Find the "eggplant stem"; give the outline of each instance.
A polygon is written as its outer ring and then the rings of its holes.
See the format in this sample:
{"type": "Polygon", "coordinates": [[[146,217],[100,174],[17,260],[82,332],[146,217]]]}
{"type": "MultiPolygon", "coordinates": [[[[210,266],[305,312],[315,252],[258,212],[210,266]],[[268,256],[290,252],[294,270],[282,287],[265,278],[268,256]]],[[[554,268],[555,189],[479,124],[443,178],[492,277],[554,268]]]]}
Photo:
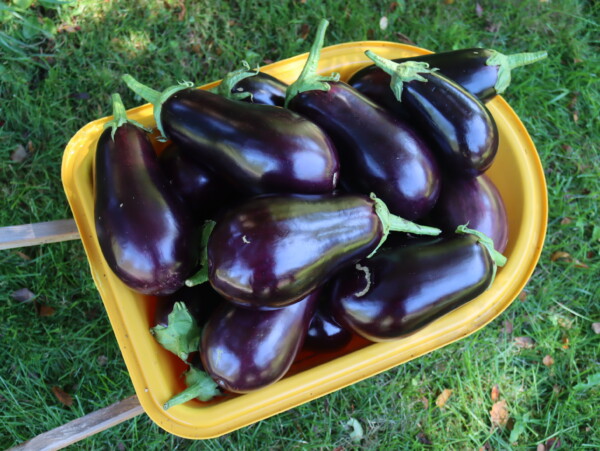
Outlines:
{"type": "Polygon", "coordinates": [[[126,112],[124,105],[120,96],[118,93],[114,93],[111,95],[113,114],[113,120],[109,121],[104,125],[104,129],[108,128],[112,128],[111,133],[111,137],[114,141],[114,136],[118,128],[127,123],[130,123],[142,129],[147,132],[151,131],[138,122],[128,118],[126,112]]]}
{"type": "Polygon", "coordinates": [[[305,91],[318,90],[329,91],[330,85],[326,82],[333,81],[338,81],[340,77],[339,73],[333,73],[328,76],[321,76],[316,73],[320,57],[320,53],[323,46],[325,33],[329,23],[326,19],[322,19],[319,24],[315,39],[312,45],[306,62],[297,80],[290,85],[286,91],[286,96],[284,106],[287,107],[289,102],[298,94],[305,91]]]}
{"type": "Polygon", "coordinates": [[[375,204],[375,211],[379,218],[382,224],[383,232],[382,237],[378,245],[367,258],[373,256],[384,242],[391,231],[410,233],[418,235],[425,235],[436,236],[442,233],[440,229],[434,227],[424,226],[405,219],[391,213],[386,204],[373,193],[370,196],[373,200],[375,204]]]}
{"type": "Polygon", "coordinates": [[[163,405],[163,409],[167,410],[172,407],[197,398],[201,401],[208,401],[220,394],[220,392],[216,383],[205,371],[199,370],[192,367],[186,372],[186,383],[191,382],[186,389],[172,397],[163,405]]]}
{"type": "Polygon", "coordinates": [[[390,86],[397,100],[401,103],[401,96],[403,91],[404,83],[414,81],[427,82],[427,79],[420,75],[424,73],[433,73],[438,68],[429,68],[429,64],[425,62],[409,61],[402,63],[397,63],[391,60],[382,57],[369,50],[365,52],[367,57],[373,61],[375,65],[391,76],[391,81],[390,86]]]}
{"type": "Polygon", "coordinates": [[[141,83],[128,74],[123,74],[122,79],[129,88],[149,103],[153,105],[154,116],[157,127],[161,135],[161,140],[166,140],[161,120],[161,116],[162,104],[175,93],[179,91],[193,87],[193,83],[189,82],[182,82],[177,85],[171,86],[161,92],[153,89],[141,83]]]}
{"type": "Polygon", "coordinates": [[[200,270],[199,270],[185,281],[185,286],[192,287],[204,283],[208,281],[208,259],[207,246],[210,235],[216,224],[216,222],[211,220],[207,220],[202,228],[200,244],[201,248],[200,265],[200,270]]]}
{"type": "Polygon", "coordinates": [[[534,52],[529,52],[506,55],[492,49],[492,56],[490,56],[486,62],[486,65],[493,66],[498,66],[498,71],[497,80],[495,85],[495,89],[498,94],[502,94],[508,87],[511,81],[511,70],[515,68],[531,64],[544,59],[548,56],[546,51],[534,52]]]}
{"type": "Polygon", "coordinates": [[[241,100],[252,96],[252,94],[248,92],[232,92],[235,85],[246,78],[257,75],[260,72],[258,67],[252,70],[248,62],[242,61],[243,68],[229,72],[223,79],[216,90],[218,94],[228,99],[241,100]]]}
{"type": "Polygon", "coordinates": [[[497,268],[505,265],[507,261],[507,258],[495,249],[493,240],[492,238],[477,230],[469,228],[465,225],[459,225],[456,230],[456,233],[469,234],[476,236],[479,242],[486,248],[490,255],[494,263],[492,278],[491,277],[490,287],[495,279],[497,268]]]}

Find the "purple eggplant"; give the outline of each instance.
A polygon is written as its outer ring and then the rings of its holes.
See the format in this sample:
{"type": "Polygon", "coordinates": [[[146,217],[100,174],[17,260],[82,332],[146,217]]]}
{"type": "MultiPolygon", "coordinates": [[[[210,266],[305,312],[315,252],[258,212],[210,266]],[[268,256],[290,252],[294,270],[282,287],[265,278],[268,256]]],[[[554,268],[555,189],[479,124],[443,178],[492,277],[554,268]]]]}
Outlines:
{"type": "Polygon", "coordinates": [[[315,291],[293,305],[269,311],[253,310],[226,303],[216,310],[203,329],[200,350],[203,365],[206,371],[219,386],[226,390],[237,393],[246,393],[269,385],[281,379],[289,369],[302,345],[315,308],[319,292],[315,291]]]}
{"type": "Polygon", "coordinates": [[[218,93],[224,96],[251,103],[283,107],[285,102],[285,96],[288,85],[275,77],[258,70],[251,70],[249,65],[244,62],[244,68],[240,70],[231,72],[225,76],[218,89],[218,93]]]}
{"type": "MultiPolygon", "coordinates": [[[[352,334],[349,330],[343,327],[337,322],[333,316],[330,308],[331,304],[328,298],[322,298],[319,301],[314,314],[310,322],[304,343],[305,348],[317,351],[331,351],[340,349],[350,342],[352,334]]],[[[325,288],[324,292],[329,296],[329,290],[325,288]]]]}
{"type": "Polygon", "coordinates": [[[502,198],[497,188],[485,173],[475,178],[453,178],[444,179],[443,189],[436,205],[430,215],[432,225],[440,228],[445,232],[454,232],[457,227],[462,224],[468,224],[469,228],[478,230],[492,239],[496,250],[501,253],[505,250],[508,240],[508,225],[506,209],[502,198]]]}
{"type": "Polygon", "coordinates": [[[356,194],[336,195],[332,194],[318,195],[273,194],[260,196],[249,200],[226,212],[208,235],[206,250],[206,275],[201,271],[185,283],[190,284],[198,283],[208,279],[216,291],[231,302],[242,306],[265,309],[282,307],[297,302],[322,285],[338,270],[373,253],[385,239],[390,230],[433,235],[440,233],[440,229],[424,227],[390,214],[384,203],[376,198],[356,194]]]}
{"type": "Polygon", "coordinates": [[[166,295],[174,292],[184,286],[184,282],[196,268],[198,256],[197,247],[198,234],[190,213],[172,190],[158,163],[158,158],[146,131],[138,125],[127,120],[125,110],[118,94],[113,94],[114,119],[100,136],[96,149],[94,171],[94,207],[95,225],[100,247],[108,265],[119,279],[132,289],[143,294],[166,295]]]}
{"type": "Polygon", "coordinates": [[[443,164],[456,174],[467,176],[476,176],[484,172],[491,166],[498,149],[499,140],[497,127],[494,118],[484,104],[458,84],[428,67],[427,63],[409,62],[398,64],[378,56],[368,49],[366,53],[378,66],[391,75],[392,84],[388,96],[381,100],[380,105],[401,117],[409,116],[417,128],[428,137],[443,164]]]}
{"type": "Polygon", "coordinates": [[[232,100],[208,91],[192,88],[189,84],[172,87],[161,93],[140,84],[128,75],[124,75],[124,79],[130,88],[154,105],[154,111],[157,127],[163,135],[185,150],[188,155],[208,168],[241,191],[251,194],[274,192],[323,193],[334,191],[339,177],[339,164],[336,149],[327,135],[317,126],[302,116],[285,109],[269,105],[261,105],[232,100]]]}
{"type": "Polygon", "coordinates": [[[177,146],[171,143],[159,156],[159,163],[174,192],[179,195],[193,214],[194,218],[199,221],[213,218],[217,211],[229,204],[233,203],[235,199],[241,196],[232,186],[218,177],[204,165],[191,158],[177,146]]]}
{"type": "MultiPolygon", "coordinates": [[[[531,52],[506,55],[491,49],[479,48],[469,48],[405,58],[393,59],[397,63],[403,63],[408,61],[428,63],[429,67],[437,68],[441,74],[457,83],[473,95],[483,102],[487,102],[498,94],[502,94],[510,84],[512,69],[539,61],[547,57],[547,52],[531,52]]],[[[385,98],[389,96],[389,87],[391,80],[391,76],[375,65],[370,65],[353,74],[348,83],[376,103],[385,102],[385,98]]]]}
{"type": "Polygon", "coordinates": [[[332,280],[331,310],[334,317],[340,324],[367,339],[376,342],[396,339],[411,334],[452,310],[472,300],[489,288],[493,281],[497,265],[504,265],[505,258],[494,250],[490,240],[477,232],[462,227],[468,234],[437,238],[426,242],[386,249],[371,258],[362,261],[344,271],[332,280]]]}
{"type": "Polygon", "coordinates": [[[342,183],[353,191],[365,194],[374,193],[385,202],[391,212],[410,220],[416,220],[426,215],[434,206],[440,191],[440,172],[436,158],[425,142],[406,121],[394,116],[345,83],[326,79],[314,74],[328,21],[322,21],[305,67],[297,81],[288,88],[287,107],[310,119],[322,128],[332,139],[339,153],[342,167],[342,183]]]}

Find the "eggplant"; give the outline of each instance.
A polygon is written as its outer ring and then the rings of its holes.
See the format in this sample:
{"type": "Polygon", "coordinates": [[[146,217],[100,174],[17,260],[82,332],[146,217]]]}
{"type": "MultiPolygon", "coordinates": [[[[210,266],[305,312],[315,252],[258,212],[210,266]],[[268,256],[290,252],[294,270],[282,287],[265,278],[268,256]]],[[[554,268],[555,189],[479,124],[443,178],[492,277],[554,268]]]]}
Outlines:
{"type": "Polygon", "coordinates": [[[314,74],[328,21],[322,21],[308,59],[300,77],[288,88],[287,107],[305,116],[322,128],[332,139],[338,151],[342,167],[342,183],[353,191],[365,194],[374,193],[385,202],[392,213],[410,220],[417,220],[427,214],[434,207],[440,192],[440,172],[436,158],[424,140],[415,132],[414,127],[399,117],[395,117],[344,82],[329,80],[314,74]]]}
{"type": "Polygon", "coordinates": [[[292,364],[303,343],[319,294],[315,291],[293,305],[269,311],[253,310],[226,303],[216,310],[203,329],[200,350],[201,359],[205,370],[219,386],[226,390],[236,393],[246,393],[273,384],[283,377],[292,364]]]}
{"type": "Polygon", "coordinates": [[[286,109],[269,105],[260,105],[229,99],[209,91],[193,88],[188,84],[172,87],[161,93],[142,85],[126,74],[123,78],[132,90],[154,105],[154,111],[157,127],[162,135],[181,147],[188,155],[208,168],[241,191],[251,194],[274,192],[325,193],[333,191],[339,178],[339,163],[336,149],[327,135],[317,126],[305,118],[286,109]]]}
{"type": "MultiPolygon", "coordinates": [[[[349,343],[352,337],[352,333],[347,329],[341,326],[335,319],[331,311],[329,299],[320,299],[309,325],[304,343],[304,347],[315,351],[331,351],[340,349],[349,343]]],[[[329,295],[329,289],[324,291],[329,295]]]]}
{"type": "MultiPolygon", "coordinates": [[[[409,61],[427,63],[430,67],[437,68],[441,74],[457,83],[484,103],[489,101],[506,90],[511,82],[511,69],[539,61],[547,57],[547,51],[530,52],[505,55],[493,49],[477,48],[470,48],[411,57],[392,59],[397,63],[403,63],[409,61]]],[[[375,65],[371,65],[360,70],[351,76],[348,83],[376,103],[382,102],[389,94],[389,88],[391,76],[375,65]]]]}
{"type": "Polygon", "coordinates": [[[357,194],[322,195],[272,194],[255,197],[226,212],[207,235],[206,266],[185,284],[194,284],[209,280],[214,289],[226,299],[238,305],[259,309],[278,308],[295,303],[325,283],[327,279],[340,269],[373,253],[385,239],[390,231],[401,231],[419,234],[435,235],[440,233],[440,229],[421,226],[391,214],[381,199],[357,194]]]}
{"type": "Polygon", "coordinates": [[[497,267],[505,263],[504,257],[494,250],[490,240],[478,232],[462,227],[466,234],[438,238],[425,242],[383,250],[370,259],[364,260],[342,272],[332,280],[331,310],[334,318],[343,326],[369,340],[375,342],[394,340],[415,332],[443,315],[472,300],[489,288],[493,281],[497,267]]]}
{"type": "Polygon", "coordinates": [[[225,206],[231,204],[243,195],[217,176],[204,165],[191,158],[175,144],[171,143],[162,152],[159,156],[159,163],[173,190],[183,200],[195,219],[200,223],[204,220],[214,218],[215,214],[225,206]]]}
{"type": "Polygon", "coordinates": [[[416,127],[429,138],[442,164],[457,175],[476,176],[486,171],[492,164],[498,149],[499,140],[497,127],[494,118],[484,104],[454,81],[429,68],[427,63],[409,62],[398,64],[390,60],[380,57],[368,49],[365,54],[378,66],[391,75],[392,84],[388,96],[381,99],[380,105],[402,117],[410,116],[416,127]]]}
{"type": "Polygon", "coordinates": [[[501,253],[505,251],[508,240],[508,220],[505,205],[499,191],[486,173],[474,178],[449,178],[444,180],[443,189],[436,205],[430,214],[431,224],[441,229],[447,233],[453,233],[460,224],[468,224],[469,228],[475,229],[491,238],[497,251],[501,253]]]}
{"type": "Polygon", "coordinates": [[[277,78],[273,76],[258,70],[252,71],[247,63],[244,61],[244,68],[238,71],[231,72],[225,76],[219,87],[219,94],[231,98],[250,103],[283,107],[285,102],[285,96],[288,85],[277,78]]]}
{"type": "Polygon", "coordinates": [[[129,287],[140,293],[154,295],[169,295],[184,286],[184,282],[196,268],[198,257],[198,230],[188,210],[172,190],[158,163],[158,158],[146,131],[138,124],[127,120],[125,109],[118,94],[113,94],[114,118],[100,136],[97,145],[94,164],[94,208],[95,226],[101,251],[108,265],[117,277],[129,287]]]}

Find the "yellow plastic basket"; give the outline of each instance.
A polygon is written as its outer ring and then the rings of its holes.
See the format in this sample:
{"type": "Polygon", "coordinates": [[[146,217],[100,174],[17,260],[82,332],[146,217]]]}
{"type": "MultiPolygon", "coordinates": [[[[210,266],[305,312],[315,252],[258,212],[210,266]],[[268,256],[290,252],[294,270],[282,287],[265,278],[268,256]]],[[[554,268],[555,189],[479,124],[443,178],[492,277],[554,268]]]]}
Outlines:
{"type": "MultiPolygon", "coordinates": [[[[287,376],[279,382],[255,392],[206,403],[191,401],[165,411],[162,406],[170,397],[184,389],[181,373],[186,369],[182,362],[159,346],[150,333],[156,303],[154,298],[138,294],[119,281],[106,264],[99,247],[94,225],[92,178],[92,164],[97,141],[109,116],[90,122],[74,135],[65,149],[62,166],[62,178],[64,189],[78,227],[94,280],[107,312],[138,398],[146,413],[161,427],[172,434],[191,439],[204,439],[219,436],[309,401],[406,362],[465,337],[486,325],[506,309],[525,286],[538,261],[546,232],[547,212],[547,193],[542,167],[533,142],[516,114],[501,97],[497,97],[487,104],[497,123],[500,137],[500,148],[496,159],[488,174],[498,188],[506,204],[509,221],[509,241],[505,253],[509,262],[499,272],[492,287],[478,298],[437,320],[413,335],[396,341],[373,344],[357,338],[342,350],[334,353],[301,353],[287,376]]],[[[372,62],[363,54],[368,48],[388,59],[430,53],[420,48],[389,42],[366,41],[346,43],[322,49],[319,73],[340,72],[342,81],[372,62]]],[[[265,66],[261,70],[289,83],[294,81],[303,67],[307,54],[298,56],[265,66]]],[[[152,105],[144,105],[128,111],[128,116],[147,126],[154,126],[152,105]]],[[[211,88],[219,82],[214,82],[202,88],[211,88]]]]}

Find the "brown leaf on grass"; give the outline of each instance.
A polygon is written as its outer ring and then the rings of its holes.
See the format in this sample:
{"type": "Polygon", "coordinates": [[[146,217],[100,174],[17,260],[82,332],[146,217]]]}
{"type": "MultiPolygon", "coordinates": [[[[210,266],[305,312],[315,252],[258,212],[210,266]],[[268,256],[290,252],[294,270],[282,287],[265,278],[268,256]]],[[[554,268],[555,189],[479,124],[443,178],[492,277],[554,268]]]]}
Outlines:
{"type": "Polygon", "coordinates": [[[423,396],[418,401],[422,403],[424,407],[424,409],[428,409],[429,407],[429,401],[427,397],[423,396]]]}
{"type": "Polygon", "coordinates": [[[426,445],[432,445],[432,443],[430,439],[422,432],[419,432],[417,435],[417,439],[419,442],[420,443],[426,445]]]}
{"type": "Polygon", "coordinates": [[[497,384],[493,386],[491,392],[491,400],[494,402],[498,401],[500,393],[499,388],[499,387],[497,384]]]}
{"type": "Polygon", "coordinates": [[[375,31],[371,28],[370,27],[367,31],[367,39],[369,40],[373,40],[375,36],[375,31]]]}
{"type": "Polygon", "coordinates": [[[560,222],[561,225],[567,225],[572,223],[572,218],[568,217],[564,217],[560,222]]]}
{"type": "Polygon", "coordinates": [[[519,293],[518,298],[521,302],[524,302],[526,299],[528,294],[527,291],[523,290],[519,293]]]}
{"type": "Polygon", "coordinates": [[[530,349],[534,347],[535,346],[535,342],[532,338],[524,336],[519,336],[521,337],[515,337],[514,340],[516,346],[522,348],[526,349],[530,349]]]}
{"type": "Polygon", "coordinates": [[[58,25],[57,30],[58,33],[73,33],[77,32],[81,30],[81,27],[78,25],[63,23],[58,25]]]}
{"type": "Polygon", "coordinates": [[[453,391],[454,390],[448,389],[444,389],[441,394],[437,397],[436,401],[436,405],[440,408],[446,407],[445,406],[453,391]]]}
{"type": "Polygon", "coordinates": [[[454,3],[454,0],[444,0],[444,2],[446,5],[450,5],[454,3]]]}
{"type": "Polygon", "coordinates": [[[542,362],[545,366],[549,367],[553,365],[554,364],[554,360],[551,355],[547,355],[543,358],[542,362]]]}
{"type": "Polygon", "coordinates": [[[551,254],[550,259],[553,263],[554,262],[558,260],[564,260],[571,261],[572,259],[571,255],[567,252],[563,251],[556,251],[551,254]]]}
{"type": "Polygon", "coordinates": [[[36,302],[35,305],[38,316],[43,317],[47,317],[52,316],[56,312],[55,308],[51,307],[46,304],[36,302]]]}
{"type": "Polygon", "coordinates": [[[555,437],[548,439],[545,444],[545,449],[549,451],[549,450],[558,449],[562,446],[562,443],[559,437],[555,437]]]}
{"type": "Polygon", "coordinates": [[[595,334],[600,334],[600,322],[594,322],[591,327],[595,334]]]}
{"type": "Polygon", "coordinates": [[[73,400],[72,396],[67,393],[61,388],[57,386],[53,386],[52,391],[58,400],[64,405],[68,407],[72,405],[73,404],[73,400]]]}
{"type": "Polygon", "coordinates": [[[300,28],[299,33],[299,37],[303,40],[305,40],[308,36],[310,32],[310,27],[308,24],[304,23],[303,23],[300,28]]]}
{"type": "Polygon", "coordinates": [[[27,288],[22,288],[20,289],[15,291],[9,296],[14,300],[20,302],[28,302],[34,299],[36,296],[32,291],[27,288]]]}
{"type": "Polygon", "coordinates": [[[564,336],[561,340],[562,344],[562,348],[566,350],[567,349],[569,349],[569,338],[566,336],[564,336]]]}
{"type": "Polygon", "coordinates": [[[396,32],[395,34],[397,38],[398,41],[401,42],[411,45],[415,45],[417,44],[406,35],[400,32],[396,32]]]}
{"type": "Polygon", "coordinates": [[[502,331],[507,334],[511,334],[513,331],[513,325],[511,321],[507,320],[503,321],[503,326],[502,331]]]}
{"type": "Polygon", "coordinates": [[[398,2],[395,1],[391,3],[388,9],[389,9],[390,12],[394,12],[398,7],[399,6],[398,2]]]}
{"type": "Polygon", "coordinates": [[[17,251],[14,253],[22,259],[22,260],[29,261],[31,260],[31,257],[23,252],[21,251],[17,251]]]}
{"type": "Polygon", "coordinates": [[[492,408],[490,411],[491,421],[493,426],[499,427],[503,428],[508,422],[510,416],[508,410],[506,401],[502,400],[497,402],[493,404],[492,408]]]}

